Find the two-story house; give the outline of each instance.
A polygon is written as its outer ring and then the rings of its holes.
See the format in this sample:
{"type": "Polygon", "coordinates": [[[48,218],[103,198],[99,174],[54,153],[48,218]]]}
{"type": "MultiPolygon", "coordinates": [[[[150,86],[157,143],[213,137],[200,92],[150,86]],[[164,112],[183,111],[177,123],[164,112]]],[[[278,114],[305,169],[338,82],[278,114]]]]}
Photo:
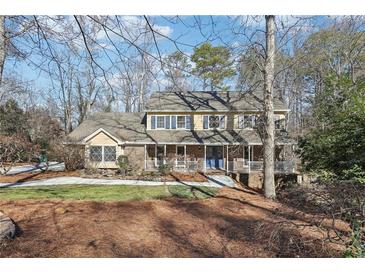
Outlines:
{"type": "MultiPolygon", "coordinates": [[[[167,164],[173,169],[179,171],[197,171],[208,172],[212,170],[222,170],[228,172],[236,172],[249,173],[254,170],[261,170],[263,165],[262,143],[259,132],[260,115],[262,114],[262,94],[244,94],[237,92],[188,92],[184,93],[170,92],[157,92],[152,94],[147,104],[145,113],[99,113],[91,115],[69,135],[72,144],[85,147],[86,167],[97,168],[117,168],[116,160],[119,155],[126,155],[131,166],[135,169],[141,171],[148,171],[157,170],[160,165],[167,164]]],[[[283,102],[275,97],[274,106],[276,133],[275,168],[277,172],[294,173],[294,163],[285,159],[285,148],[291,148],[295,143],[284,130],[286,115],[289,111],[283,102]]]]}

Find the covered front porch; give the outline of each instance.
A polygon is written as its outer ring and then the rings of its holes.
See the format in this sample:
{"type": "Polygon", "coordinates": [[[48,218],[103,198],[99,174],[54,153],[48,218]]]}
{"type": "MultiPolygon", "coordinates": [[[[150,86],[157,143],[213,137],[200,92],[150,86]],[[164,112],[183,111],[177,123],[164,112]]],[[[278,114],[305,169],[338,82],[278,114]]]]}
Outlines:
{"type": "MultiPolygon", "coordinates": [[[[252,171],[261,171],[263,168],[263,156],[262,145],[256,144],[241,145],[199,144],[150,144],[145,146],[145,171],[157,171],[162,165],[166,165],[172,170],[182,172],[207,172],[221,170],[227,173],[232,172],[249,173],[252,171]]],[[[275,173],[295,173],[295,162],[290,160],[284,160],[283,153],[285,150],[283,146],[276,146],[275,161],[275,173]]]]}

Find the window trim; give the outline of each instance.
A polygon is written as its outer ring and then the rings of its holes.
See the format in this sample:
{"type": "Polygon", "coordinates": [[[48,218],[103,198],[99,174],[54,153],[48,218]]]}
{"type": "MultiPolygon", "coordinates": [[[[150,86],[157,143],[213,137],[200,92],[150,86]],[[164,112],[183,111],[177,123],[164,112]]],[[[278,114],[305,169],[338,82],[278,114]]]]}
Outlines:
{"type": "Polygon", "coordinates": [[[97,163],[115,163],[117,159],[118,154],[117,147],[119,146],[111,145],[94,144],[89,146],[89,154],[88,159],[90,162],[97,163]],[[104,148],[106,147],[114,147],[115,149],[115,160],[113,161],[105,161],[105,152],[104,148]],[[91,159],[91,148],[93,147],[101,147],[101,161],[96,161],[91,159]]]}
{"type": "Polygon", "coordinates": [[[98,163],[102,163],[103,161],[103,146],[101,145],[90,145],[89,150],[89,157],[88,157],[91,162],[98,163]],[[100,147],[101,149],[101,159],[100,161],[91,159],[91,149],[94,147],[100,147]]]}
{"type": "Polygon", "coordinates": [[[117,147],[112,145],[104,145],[106,146],[102,146],[102,150],[103,162],[108,163],[116,162],[117,158],[117,147]],[[115,149],[115,160],[111,161],[106,161],[105,158],[105,147],[114,147],[115,149]]]}
{"type": "Polygon", "coordinates": [[[286,125],[286,121],[285,117],[281,119],[280,118],[281,115],[279,114],[274,114],[274,124],[275,130],[280,130],[285,129],[286,125]],[[278,127],[276,126],[279,125],[278,127]]]}
{"type": "Polygon", "coordinates": [[[176,117],[176,129],[186,129],[186,122],[187,118],[186,120],[186,115],[175,115],[176,117]],[[178,117],[184,117],[184,126],[183,127],[179,127],[178,124],[178,117]]]}
{"type": "Polygon", "coordinates": [[[256,122],[254,121],[254,117],[258,116],[255,114],[238,114],[237,121],[237,129],[246,129],[250,130],[254,129],[256,122]],[[247,127],[246,125],[245,127],[245,119],[246,117],[250,117],[251,115],[251,126],[247,127]],[[242,116],[243,120],[243,127],[241,127],[241,125],[240,120],[242,116]]]}
{"type": "Polygon", "coordinates": [[[226,130],[227,126],[227,115],[225,114],[211,114],[207,115],[203,115],[202,118],[203,130],[226,130]],[[209,120],[211,116],[218,116],[219,118],[219,126],[215,128],[210,127],[209,122],[209,120]],[[208,128],[204,129],[204,117],[208,117],[208,120],[207,127],[208,128]],[[220,121],[221,117],[224,117],[224,127],[222,128],[220,128],[220,121]]]}
{"type": "Polygon", "coordinates": [[[156,116],[155,128],[158,129],[165,129],[166,127],[165,119],[165,115],[156,115],[155,118],[156,116]],[[163,127],[159,127],[158,124],[158,118],[161,117],[162,117],[163,121],[163,127]]]}
{"type": "Polygon", "coordinates": [[[192,130],[193,127],[192,122],[192,118],[190,118],[190,125],[188,129],[187,126],[187,116],[191,116],[191,114],[182,114],[174,115],[156,114],[158,115],[154,114],[149,116],[151,117],[155,116],[155,128],[152,127],[152,123],[151,121],[150,128],[152,130],[192,130]],[[178,127],[177,118],[178,116],[184,117],[184,127],[178,127]],[[164,122],[164,126],[162,127],[158,127],[157,124],[158,117],[165,117],[163,118],[164,122]],[[168,128],[166,128],[166,117],[169,117],[170,123],[169,122],[170,127],[168,128]],[[174,120],[175,122],[175,127],[174,129],[173,122],[174,120]],[[176,118],[171,118],[174,117],[176,118]]]}

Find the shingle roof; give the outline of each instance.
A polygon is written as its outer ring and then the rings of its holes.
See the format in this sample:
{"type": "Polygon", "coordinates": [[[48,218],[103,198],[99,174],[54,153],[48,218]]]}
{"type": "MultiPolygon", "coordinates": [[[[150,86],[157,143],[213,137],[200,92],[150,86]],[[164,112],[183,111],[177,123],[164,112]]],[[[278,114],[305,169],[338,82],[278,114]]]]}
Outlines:
{"type": "MultiPolygon", "coordinates": [[[[152,112],[156,111],[163,112],[176,111],[174,112],[207,111],[220,111],[224,112],[231,111],[259,111],[263,109],[262,101],[263,97],[262,93],[256,93],[226,92],[219,92],[215,93],[209,92],[201,92],[196,91],[192,92],[186,92],[182,93],[178,92],[156,92],[152,94],[146,107],[146,112],[152,112]]],[[[274,110],[287,110],[287,108],[283,102],[277,98],[274,98],[274,110]]]]}
{"type": "MultiPolygon", "coordinates": [[[[79,142],[101,128],[119,139],[123,142],[132,143],[152,143],[163,144],[174,143],[197,144],[216,144],[261,143],[260,137],[256,131],[247,129],[243,130],[200,130],[196,131],[184,130],[146,130],[145,121],[145,115],[141,113],[97,113],[90,116],[84,121],[73,132],[68,135],[70,141],[75,143],[79,142]]],[[[281,133],[276,136],[276,143],[295,143],[286,133],[281,133]]]]}
{"type": "Polygon", "coordinates": [[[124,141],[138,142],[139,141],[148,141],[146,134],[145,125],[143,121],[144,114],[140,113],[119,113],[115,112],[111,113],[104,113],[102,112],[91,115],[78,126],[75,130],[71,132],[68,136],[71,141],[78,142],[82,140],[97,130],[101,128],[105,130],[109,133],[124,141]]]}

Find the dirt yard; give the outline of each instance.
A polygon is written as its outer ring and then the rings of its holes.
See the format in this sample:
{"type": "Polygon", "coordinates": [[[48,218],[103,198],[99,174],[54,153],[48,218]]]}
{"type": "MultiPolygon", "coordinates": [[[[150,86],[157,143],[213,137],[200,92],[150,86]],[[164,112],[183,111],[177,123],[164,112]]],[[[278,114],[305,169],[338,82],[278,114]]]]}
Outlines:
{"type": "MultiPolygon", "coordinates": [[[[259,194],[247,189],[233,189],[223,188],[216,197],[202,200],[177,199],[117,202],[111,202],[39,200],[0,201],[0,209],[17,223],[19,230],[17,238],[0,244],[0,257],[338,257],[342,256],[344,250],[342,246],[322,241],[326,234],[313,225],[313,217],[286,207],[278,203],[266,200],[259,194]]],[[[347,225],[339,223],[339,229],[348,230],[347,225]]],[[[325,221],[321,225],[324,229],[331,223],[325,221]]]]}

